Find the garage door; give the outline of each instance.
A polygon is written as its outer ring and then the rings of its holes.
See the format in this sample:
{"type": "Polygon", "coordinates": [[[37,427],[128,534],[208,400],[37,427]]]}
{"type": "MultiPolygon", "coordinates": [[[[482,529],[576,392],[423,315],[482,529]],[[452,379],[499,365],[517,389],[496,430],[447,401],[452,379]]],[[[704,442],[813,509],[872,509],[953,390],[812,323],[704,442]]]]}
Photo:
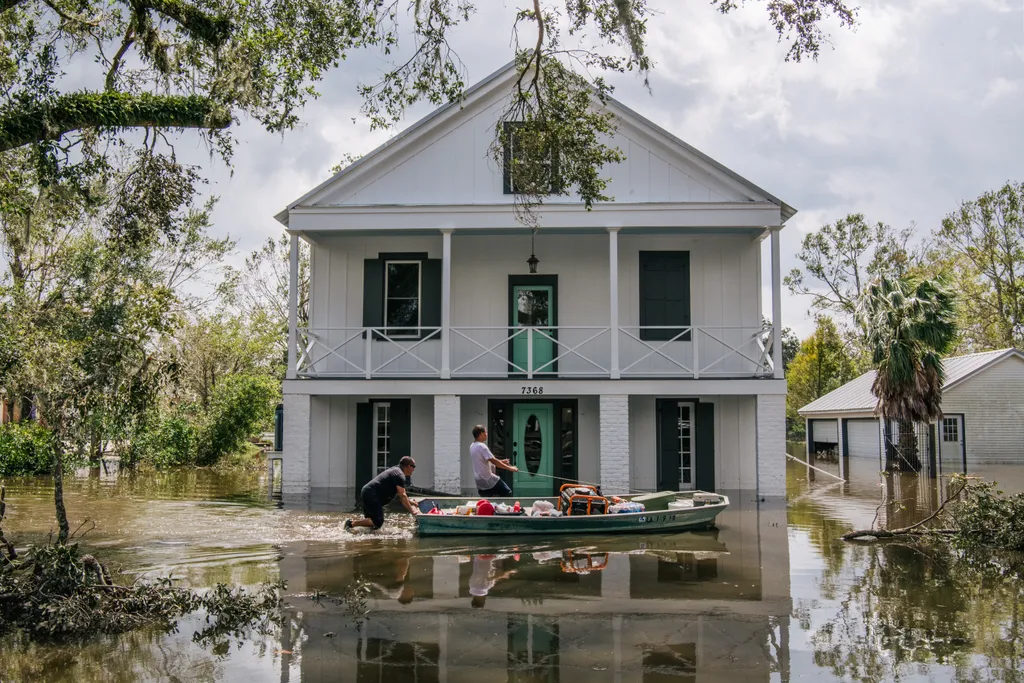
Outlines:
{"type": "Polygon", "coordinates": [[[838,420],[814,420],[812,423],[812,433],[814,442],[825,443],[833,443],[838,444],[838,420]]]}
{"type": "Polygon", "coordinates": [[[880,422],[873,420],[869,421],[863,420],[848,420],[847,425],[847,441],[849,456],[878,459],[880,454],[880,422]]]}

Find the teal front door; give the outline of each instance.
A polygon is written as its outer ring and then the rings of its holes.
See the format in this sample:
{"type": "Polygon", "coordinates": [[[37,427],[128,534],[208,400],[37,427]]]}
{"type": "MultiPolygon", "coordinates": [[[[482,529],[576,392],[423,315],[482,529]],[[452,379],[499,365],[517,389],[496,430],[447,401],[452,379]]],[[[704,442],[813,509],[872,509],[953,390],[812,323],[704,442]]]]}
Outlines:
{"type": "Polygon", "coordinates": [[[525,403],[514,405],[513,412],[512,453],[511,462],[520,469],[513,474],[513,492],[516,497],[542,497],[552,495],[553,483],[555,440],[552,404],[525,403]]]}
{"type": "Polygon", "coordinates": [[[512,332],[517,333],[512,340],[512,372],[519,374],[531,371],[544,374],[554,374],[556,370],[555,363],[555,328],[557,324],[555,318],[555,288],[550,285],[517,284],[512,286],[512,332]]]}

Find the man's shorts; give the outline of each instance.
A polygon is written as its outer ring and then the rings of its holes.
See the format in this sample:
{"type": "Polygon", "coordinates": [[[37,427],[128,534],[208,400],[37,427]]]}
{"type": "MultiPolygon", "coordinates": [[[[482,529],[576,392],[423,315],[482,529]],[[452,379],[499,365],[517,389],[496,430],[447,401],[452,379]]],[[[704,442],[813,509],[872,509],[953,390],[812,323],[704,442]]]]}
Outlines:
{"type": "Polygon", "coordinates": [[[505,482],[499,479],[495,485],[489,489],[484,490],[478,489],[478,493],[482,498],[497,497],[510,497],[513,495],[511,490],[505,482]]]}
{"type": "Polygon", "coordinates": [[[371,492],[362,492],[363,515],[372,521],[375,529],[382,528],[384,521],[384,511],[383,506],[375,494],[371,492]]]}

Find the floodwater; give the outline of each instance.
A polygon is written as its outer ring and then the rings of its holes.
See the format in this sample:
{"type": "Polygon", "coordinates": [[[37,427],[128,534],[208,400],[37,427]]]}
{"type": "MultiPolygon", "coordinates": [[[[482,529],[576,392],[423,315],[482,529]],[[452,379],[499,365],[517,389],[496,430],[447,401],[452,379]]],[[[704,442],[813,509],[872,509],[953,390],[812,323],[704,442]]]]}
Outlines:
{"type": "MultiPolygon", "coordinates": [[[[890,544],[850,545],[836,539],[847,530],[869,526],[877,513],[894,525],[922,518],[939,501],[943,481],[909,474],[880,479],[871,462],[847,465],[851,481],[843,483],[789,463],[789,503],[759,502],[751,493],[736,493],[714,531],[673,535],[520,540],[516,545],[483,541],[416,539],[405,515],[390,515],[385,533],[357,537],[341,531],[342,512],[271,504],[258,475],[179,472],[112,479],[81,477],[67,483],[65,495],[73,529],[87,518],[84,546],[131,577],[172,577],[184,585],[203,587],[222,582],[245,586],[283,578],[288,585],[283,625],[272,633],[210,650],[191,641],[203,618],[185,618],[175,634],[150,630],[70,644],[21,644],[0,640],[0,681],[189,681],[409,683],[573,682],[600,683],[678,683],[700,681],[1015,681],[1024,679],[1024,600],[1021,583],[985,571],[942,548],[890,544]],[[365,602],[342,600],[356,584],[369,587],[365,602]]],[[[51,492],[45,480],[9,480],[7,533],[21,543],[43,541],[51,527],[51,492]]],[[[1008,469],[992,471],[1009,490],[1020,490],[1024,475],[1008,469]]]]}

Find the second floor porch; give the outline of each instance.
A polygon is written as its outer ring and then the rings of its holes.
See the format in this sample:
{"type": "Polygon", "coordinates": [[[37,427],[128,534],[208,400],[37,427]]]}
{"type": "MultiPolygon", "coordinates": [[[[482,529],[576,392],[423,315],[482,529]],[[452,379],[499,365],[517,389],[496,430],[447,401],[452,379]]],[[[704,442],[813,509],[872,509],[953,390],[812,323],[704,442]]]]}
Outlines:
{"type": "MultiPolygon", "coordinates": [[[[417,379],[650,378],[744,378],[781,377],[773,327],[765,322],[761,298],[761,235],[749,229],[742,234],[684,229],[622,232],[612,228],[571,233],[551,231],[532,236],[526,231],[484,234],[447,229],[392,235],[361,233],[304,235],[311,245],[308,317],[301,325],[293,314],[290,332],[290,378],[417,379]]],[[[773,291],[778,294],[777,231],[772,231],[773,291]]]]}

